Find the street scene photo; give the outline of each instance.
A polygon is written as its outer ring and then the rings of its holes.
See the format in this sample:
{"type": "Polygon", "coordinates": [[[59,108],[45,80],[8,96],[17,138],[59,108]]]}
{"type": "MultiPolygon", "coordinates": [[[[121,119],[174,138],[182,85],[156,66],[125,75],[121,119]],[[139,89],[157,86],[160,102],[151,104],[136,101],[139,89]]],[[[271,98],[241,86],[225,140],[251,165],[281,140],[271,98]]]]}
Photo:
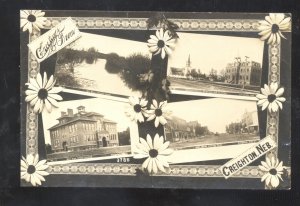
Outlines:
{"type": "Polygon", "coordinates": [[[60,107],[52,111],[51,116],[48,112],[44,112],[42,116],[46,150],[48,161],[61,161],[87,159],[103,159],[112,158],[124,155],[131,155],[130,142],[130,123],[124,113],[123,108],[126,103],[111,100],[96,98],[79,100],[61,102],[60,107]]]}
{"type": "Polygon", "coordinates": [[[172,112],[171,118],[165,126],[165,136],[166,140],[171,142],[170,147],[176,150],[195,149],[200,148],[217,147],[240,144],[246,144],[255,142],[259,140],[259,128],[256,101],[237,100],[217,98],[212,98],[210,99],[196,100],[171,103],[167,106],[172,112]]]}
{"type": "Polygon", "coordinates": [[[184,33],[178,32],[179,38],[176,45],[176,49],[168,61],[168,79],[171,83],[171,90],[187,92],[193,92],[194,95],[208,96],[213,95],[219,97],[224,97],[220,95],[251,96],[255,96],[259,91],[261,83],[262,67],[264,43],[256,38],[237,37],[184,33]]]}
{"type": "Polygon", "coordinates": [[[143,85],[137,85],[132,79],[132,73],[137,70],[141,74],[149,72],[147,71],[143,71],[143,68],[149,69],[151,61],[148,49],[146,43],[100,35],[86,33],[82,32],[82,36],[77,40],[58,52],[55,70],[55,76],[57,79],[57,85],[70,89],[78,90],[93,93],[105,93],[129,96],[140,95],[140,90],[143,85]]]}

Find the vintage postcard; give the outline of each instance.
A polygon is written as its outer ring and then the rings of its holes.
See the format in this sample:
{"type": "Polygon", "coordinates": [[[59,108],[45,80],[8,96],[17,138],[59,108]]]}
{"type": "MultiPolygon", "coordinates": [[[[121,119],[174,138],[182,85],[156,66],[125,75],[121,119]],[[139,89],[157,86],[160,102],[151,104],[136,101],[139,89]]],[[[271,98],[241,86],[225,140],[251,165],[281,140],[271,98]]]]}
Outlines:
{"type": "Polygon", "coordinates": [[[22,187],[107,187],[160,188],[229,189],[258,189],[286,190],[291,188],[291,71],[291,13],[203,13],[135,12],[72,11],[20,10],[21,118],[21,138],[20,175],[22,187]]]}

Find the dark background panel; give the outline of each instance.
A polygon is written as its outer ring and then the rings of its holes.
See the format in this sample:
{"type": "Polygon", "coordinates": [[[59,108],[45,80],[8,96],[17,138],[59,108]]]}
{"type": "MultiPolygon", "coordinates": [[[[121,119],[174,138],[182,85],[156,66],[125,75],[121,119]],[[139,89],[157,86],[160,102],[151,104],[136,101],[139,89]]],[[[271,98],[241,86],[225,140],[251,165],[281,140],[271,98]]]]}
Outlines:
{"type": "Polygon", "coordinates": [[[1,100],[1,121],[0,126],[1,130],[0,159],[0,203],[4,205],[176,205],[293,205],[299,205],[300,198],[299,189],[299,175],[300,139],[299,135],[300,115],[299,83],[300,77],[298,68],[300,68],[299,61],[300,56],[299,41],[300,34],[299,30],[300,22],[300,3],[296,0],[247,0],[243,1],[233,0],[215,0],[183,1],[177,0],[171,1],[167,0],[157,1],[122,1],[98,0],[80,1],[26,0],[22,1],[10,0],[2,0],[0,4],[1,38],[0,56],[1,64],[1,100]],[[235,190],[209,190],[155,189],[116,189],[82,188],[19,188],[19,162],[20,144],[19,140],[20,126],[20,100],[19,96],[20,92],[19,48],[19,17],[18,10],[23,8],[63,9],[126,10],[150,10],[185,11],[189,12],[196,11],[207,11],[256,12],[267,12],[272,11],[293,13],[292,78],[291,102],[292,128],[292,165],[294,169],[292,175],[292,189],[288,191],[257,191],[249,190],[245,191],[235,190]]]}

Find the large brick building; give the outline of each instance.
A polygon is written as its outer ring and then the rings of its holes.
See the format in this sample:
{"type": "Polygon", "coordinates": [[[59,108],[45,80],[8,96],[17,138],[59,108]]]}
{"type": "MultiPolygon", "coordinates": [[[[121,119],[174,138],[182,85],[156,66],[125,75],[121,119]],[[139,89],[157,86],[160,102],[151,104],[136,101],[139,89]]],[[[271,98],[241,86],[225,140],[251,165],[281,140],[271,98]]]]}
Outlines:
{"type": "Polygon", "coordinates": [[[84,106],[78,106],[77,109],[77,113],[73,114],[73,109],[68,109],[67,112],[61,112],[61,116],[57,120],[60,122],[50,128],[49,127],[52,150],[53,152],[72,151],[76,151],[94,149],[103,147],[107,147],[118,146],[119,144],[117,128],[117,123],[113,121],[104,118],[104,116],[98,113],[92,112],[86,112],[84,106]]]}
{"type": "Polygon", "coordinates": [[[241,62],[236,62],[227,64],[225,74],[225,82],[228,83],[234,84],[245,85],[260,86],[261,78],[261,73],[262,71],[261,64],[254,61],[245,61],[241,62]]]}
{"type": "Polygon", "coordinates": [[[245,111],[243,115],[242,116],[241,122],[243,125],[246,131],[243,132],[245,132],[257,134],[259,133],[258,116],[257,111],[253,111],[251,112],[245,111]]]}

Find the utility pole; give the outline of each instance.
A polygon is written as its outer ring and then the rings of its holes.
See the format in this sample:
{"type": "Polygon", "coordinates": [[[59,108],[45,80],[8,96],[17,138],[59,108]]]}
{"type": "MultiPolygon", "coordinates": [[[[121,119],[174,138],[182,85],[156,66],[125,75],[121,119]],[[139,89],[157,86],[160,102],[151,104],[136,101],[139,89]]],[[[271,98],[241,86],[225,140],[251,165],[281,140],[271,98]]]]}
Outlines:
{"type": "MultiPolygon", "coordinates": [[[[249,57],[247,56],[245,56],[245,62],[246,68],[248,65],[248,61],[249,57]]],[[[245,73],[247,72],[244,72],[243,79],[243,90],[245,86],[245,80],[246,82],[245,77],[245,73]]]]}
{"type": "Polygon", "coordinates": [[[236,80],[236,82],[234,83],[239,84],[240,71],[241,63],[241,58],[239,57],[235,57],[237,65],[236,80]]]}

